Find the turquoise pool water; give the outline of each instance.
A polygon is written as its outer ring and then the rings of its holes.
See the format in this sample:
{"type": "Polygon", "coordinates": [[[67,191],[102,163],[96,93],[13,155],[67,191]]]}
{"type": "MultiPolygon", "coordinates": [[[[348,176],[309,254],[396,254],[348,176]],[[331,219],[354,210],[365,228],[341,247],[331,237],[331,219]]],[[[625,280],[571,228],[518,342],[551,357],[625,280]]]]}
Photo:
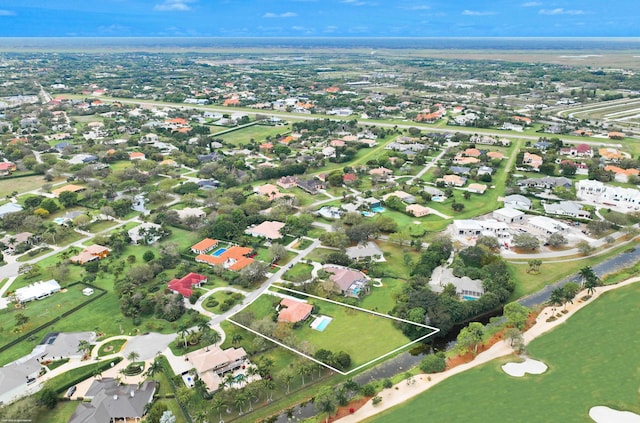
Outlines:
{"type": "Polygon", "coordinates": [[[371,211],[375,213],[381,213],[385,211],[384,207],[374,207],[370,209],[372,210],[371,211]]]}
{"type": "Polygon", "coordinates": [[[332,320],[332,318],[327,316],[320,316],[315,319],[311,326],[314,329],[320,331],[324,331],[328,325],[332,320]]]}
{"type": "Polygon", "coordinates": [[[478,299],[475,297],[464,295],[462,296],[463,300],[468,301],[473,301],[478,299]]]}
{"type": "Polygon", "coordinates": [[[212,256],[217,257],[221,255],[228,250],[225,248],[220,248],[211,254],[212,256]]]}

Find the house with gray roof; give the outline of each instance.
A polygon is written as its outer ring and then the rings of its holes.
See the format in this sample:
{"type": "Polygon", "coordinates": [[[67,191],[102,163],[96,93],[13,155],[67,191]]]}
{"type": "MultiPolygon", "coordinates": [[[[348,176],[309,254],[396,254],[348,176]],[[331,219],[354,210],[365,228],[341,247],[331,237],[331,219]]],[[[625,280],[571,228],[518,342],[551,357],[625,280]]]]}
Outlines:
{"type": "Polygon", "coordinates": [[[14,362],[0,368],[0,404],[7,404],[25,395],[26,387],[34,383],[41,368],[40,363],[34,358],[25,359],[14,362]]]}
{"type": "Polygon", "coordinates": [[[480,279],[472,279],[466,276],[460,277],[455,276],[450,268],[444,268],[440,266],[433,271],[429,285],[434,292],[442,292],[448,284],[452,284],[455,286],[457,294],[464,299],[476,299],[482,296],[485,292],[480,279]]]}
{"type": "Polygon", "coordinates": [[[509,208],[521,210],[530,210],[532,205],[532,201],[528,198],[522,195],[518,194],[508,195],[508,196],[504,197],[504,207],[509,208]]]}
{"type": "Polygon", "coordinates": [[[571,201],[561,201],[558,203],[547,203],[543,205],[544,207],[545,213],[563,216],[567,216],[577,218],[585,218],[585,219],[590,217],[590,212],[584,209],[584,208],[581,204],[571,201]]]}
{"type": "Polygon", "coordinates": [[[385,261],[383,251],[373,242],[370,241],[365,243],[361,243],[356,246],[346,248],[345,253],[353,260],[359,261],[368,257],[375,261],[382,262],[380,261],[385,261]]]}
{"type": "Polygon", "coordinates": [[[132,384],[121,385],[113,378],[104,378],[100,380],[94,380],[84,398],[92,400],[88,402],[81,402],[71,417],[68,423],[106,423],[118,421],[127,421],[131,420],[140,421],[146,412],[146,407],[152,400],[157,388],[157,381],[145,381],[140,386],[132,384]]]}

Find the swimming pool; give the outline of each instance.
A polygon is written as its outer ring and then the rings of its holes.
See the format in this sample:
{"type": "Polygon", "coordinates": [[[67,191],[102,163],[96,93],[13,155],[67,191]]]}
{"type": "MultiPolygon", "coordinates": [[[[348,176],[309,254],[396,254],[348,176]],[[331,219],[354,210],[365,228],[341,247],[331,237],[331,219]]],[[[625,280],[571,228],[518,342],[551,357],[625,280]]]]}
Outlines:
{"type": "Polygon", "coordinates": [[[220,248],[211,254],[212,256],[217,257],[221,255],[228,250],[225,248],[220,248]]]}
{"type": "Polygon", "coordinates": [[[317,317],[311,325],[311,328],[323,332],[332,320],[332,318],[327,316],[322,315],[324,316],[317,317]]]}
{"type": "Polygon", "coordinates": [[[385,211],[384,207],[377,206],[379,207],[372,207],[371,210],[372,212],[377,213],[381,213],[385,211]]]}
{"type": "Polygon", "coordinates": [[[445,197],[435,196],[434,195],[431,199],[432,201],[437,202],[441,202],[445,201],[445,197]]]}
{"type": "Polygon", "coordinates": [[[55,218],[54,221],[56,224],[60,225],[64,224],[67,220],[66,218],[58,217],[59,218],[55,218]]]}
{"type": "Polygon", "coordinates": [[[363,211],[361,212],[363,216],[368,217],[372,217],[376,214],[371,212],[365,211],[363,211]]]}
{"type": "Polygon", "coordinates": [[[478,298],[466,295],[464,295],[462,296],[463,300],[468,301],[473,301],[478,299],[478,298]]]}

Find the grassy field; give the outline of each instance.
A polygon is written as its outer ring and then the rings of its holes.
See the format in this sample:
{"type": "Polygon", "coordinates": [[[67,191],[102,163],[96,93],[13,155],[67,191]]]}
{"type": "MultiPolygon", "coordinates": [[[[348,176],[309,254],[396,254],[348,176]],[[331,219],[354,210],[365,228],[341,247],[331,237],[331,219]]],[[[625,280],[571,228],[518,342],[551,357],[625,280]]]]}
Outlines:
{"type": "Polygon", "coordinates": [[[290,126],[275,126],[253,125],[238,130],[219,135],[213,134],[214,138],[222,139],[225,142],[237,146],[241,144],[248,144],[252,139],[257,142],[263,142],[268,137],[274,137],[279,134],[281,135],[290,131],[290,126]]]}
{"type": "Polygon", "coordinates": [[[296,263],[292,268],[286,271],[282,277],[282,279],[289,281],[293,281],[295,282],[300,281],[307,280],[311,278],[311,271],[313,270],[313,266],[305,263],[296,263]]]}
{"type": "MultiPolygon", "coordinates": [[[[401,333],[393,324],[393,320],[353,309],[321,300],[310,299],[310,303],[317,307],[319,315],[325,315],[334,318],[324,331],[318,331],[310,328],[311,320],[297,329],[293,329],[289,335],[298,342],[307,341],[316,349],[327,349],[334,352],[345,351],[351,356],[353,368],[363,364],[395,349],[409,342],[408,338],[401,333]]],[[[248,309],[254,313],[256,320],[272,314],[273,305],[273,296],[264,295],[257,299],[248,309]]]]}
{"type": "Polygon", "coordinates": [[[423,422],[426,415],[430,421],[464,422],[511,421],[548,422],[554,421],[571,422],[591,421],[588,416],[589,407],[604,405],[617,409],[639,413],[637,367],[640,357],[640,337],[628,335],[632,324],[640,319],[640,310],[637,306],[640,295],[640,283],[605,294],[574,316],[568,322],[549,333],[535,340],[528,347],[530,357],[543,361],[550,367],[544,375],[530,375],[522,378],[508,377],[500,367],[508,359],[496,360],[448,379],[426,392],[400,406],[366,421],[371,422],[423,422]]]}
{"type": "Polygon", "coordinates": [[[53,410],[46,409],[42,409],[42,410],[35,419],[35,423],[67,423],[78,406],[79,403],[74,401],[60,401],[53,410]]]}
{"type": "MultiPolygon", "coordinates": [[[[0,198],[4,198],[14,192],[22,193],[40,188],[47,183],[44,179],[42,175],[36,175],[19,178],[0,179],[0,198]]],[[[61,182],[64,179],[59,179],[50,183],[61,182]]]]}

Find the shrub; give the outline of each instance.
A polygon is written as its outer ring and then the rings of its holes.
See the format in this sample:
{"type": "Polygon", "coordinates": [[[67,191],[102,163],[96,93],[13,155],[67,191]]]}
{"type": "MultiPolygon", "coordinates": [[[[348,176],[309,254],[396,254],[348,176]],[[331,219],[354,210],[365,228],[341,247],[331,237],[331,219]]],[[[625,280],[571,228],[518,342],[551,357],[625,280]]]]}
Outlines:
{"type": "Polygon", "coordinates": [[[392,387],[393,385],[392,381],[389,379],[384,379],[383,384],[383,388],[388,389],[392,387]]]}
{"type": "Polygon", "coordinates": [[[377,396],[373,397],[372,402],[373,405],[377,405],[378,404],[382,401],[382,396],[381,398],[378,394],[377,396]]]}
{"type": "Polygon", "coordinates": [[[363,385],[362,388],[362,394],[367,397],[371,397],[376,394],[376,389],[374,385],[370,383],[363,385]]]}
{"type": "Polygon", "coordinates": [[[421,370],[425,373],[436,373],[444,371],[446,367],[446,361],[445,357],[443,353],[428,354],[421,362],[419,366],[421,370]]]}

